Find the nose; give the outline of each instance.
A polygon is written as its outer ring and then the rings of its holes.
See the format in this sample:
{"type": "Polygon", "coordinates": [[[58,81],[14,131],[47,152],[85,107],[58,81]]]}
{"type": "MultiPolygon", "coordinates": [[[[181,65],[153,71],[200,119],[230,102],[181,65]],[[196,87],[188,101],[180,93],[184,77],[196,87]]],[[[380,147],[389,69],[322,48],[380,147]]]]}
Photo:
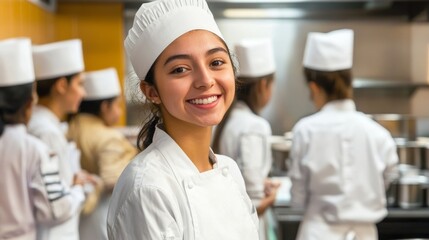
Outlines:
{"type": "Polygon", "coordinates": [[[209,68],[204,66],[198,66],[195,72],[194,81],[194,87],[198,89],[208,89],[212,87],[215,83],[215,80],[209,68]]]}

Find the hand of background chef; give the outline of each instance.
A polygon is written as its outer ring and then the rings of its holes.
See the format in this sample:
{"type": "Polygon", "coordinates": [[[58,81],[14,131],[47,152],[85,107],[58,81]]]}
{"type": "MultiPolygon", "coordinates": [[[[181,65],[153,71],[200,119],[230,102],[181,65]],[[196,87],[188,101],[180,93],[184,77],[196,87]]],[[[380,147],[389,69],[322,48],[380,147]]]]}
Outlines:
{"type": "Polygon", "coordinates": [[[263,215],[266,210],[273,205],[276,199],[277,192],[280,186],[280,182],[271,180],[270,179],[266,179],[264,184],[264,188],[265,196],[260,202],[256,209],[257,209],[258,216],[259,216],[263,215]]]}
{"type": "Polygon", "coordinates": [[[270,179],[267,179],[266,178],[264,186],[265,184],[264,191],[266,196],[270,196],[274,195],[274,199],[276,195],[279,188],[282,182],[270,179]]]}

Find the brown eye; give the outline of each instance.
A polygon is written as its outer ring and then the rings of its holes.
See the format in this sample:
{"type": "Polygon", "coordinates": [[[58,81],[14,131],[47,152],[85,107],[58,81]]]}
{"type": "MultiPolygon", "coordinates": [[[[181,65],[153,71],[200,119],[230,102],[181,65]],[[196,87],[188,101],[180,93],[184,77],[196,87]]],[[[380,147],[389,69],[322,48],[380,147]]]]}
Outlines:
{"type": "Polygon", "coordinates": [[[173,69],[174,70],[170,73],[174,74],[178,74],[183,73],[187,71],[187,69],[183,67],[180,67],[173,69]]]}
{"type": "Polygon", "coordinates": [[[216,60],[212,62],[211,65],[212,66],[216,67],[219,66],[223,65],[225,62],[221,60],[216,60]]]}

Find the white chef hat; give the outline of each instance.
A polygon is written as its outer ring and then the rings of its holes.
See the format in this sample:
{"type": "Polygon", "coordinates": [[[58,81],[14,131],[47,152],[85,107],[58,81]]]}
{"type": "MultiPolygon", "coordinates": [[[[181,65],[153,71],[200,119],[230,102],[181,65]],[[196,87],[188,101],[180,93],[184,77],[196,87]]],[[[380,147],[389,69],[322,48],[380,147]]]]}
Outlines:
{"type": "Polygon", "coordinates": [[[274,73],[276,69],[275,64],[273,49],[271,39],[246,39],[241,41],[235,45],[235,52],[238,59],[239,65],[239,76],[246,77],[259,77],[274,73]]]}
{"type": "Polygon", "coordinates": [[[353,38],[354,34],[352,29],[342,29],[326,33],[311,32],[308,34],[304,56],[303,65],[308,68],[323,71],[336,71],[340,70],[351,69],[353,64],[353,38]]]}
{"type": "Polygon", "coordinates": [[[121,89],[117,72],[115,68],[102,69],[102,70],[87,72],[84,73],[84,86],[86,93],[84,100],[100,100],[118,96],[121,94],[121,89]]]}
{"type": "Polygon", "coordinates": [[[0,87],[4,87],[24,84],[34,82],[35,78],[33,66],[33,62],[31,52],[31,40],[28,38],[14,38],[0,41],[0,87]]]}
{"type": "Polygon", "coordinates": [[[35,46],[33,46],[33,57],[35,73],[37,80],[42,80],[65,76],[72,74],[79,73],[84,70],[84,64],[82,47],[82,43],[80,39],[74,39],[70,40],[56,42],[35,46]]]}
{"type": "Polygon", "coordinates": [[[158,57],[166,47],[183,34],[193,30],[206,30],[212,32],[222,38],[220,31],[208,6],[205,0],[160,0],[142,4],[135,16],[133,26],[129,31],[125,42],[125,46],[128,56],[130,57],[131,63],[139,79],[143,80],[146,76],[150,68],[158,57]]]}

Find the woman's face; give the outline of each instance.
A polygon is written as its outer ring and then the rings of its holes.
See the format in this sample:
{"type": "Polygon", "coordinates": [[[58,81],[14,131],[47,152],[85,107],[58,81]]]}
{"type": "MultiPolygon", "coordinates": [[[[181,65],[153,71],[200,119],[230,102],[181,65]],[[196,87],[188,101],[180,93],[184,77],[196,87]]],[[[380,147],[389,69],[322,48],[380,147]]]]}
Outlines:
{"type": "Polygon", "coordinates": [[[121,98],[122,97],[118,96],[110,102],[106,101],[103,101],[101,105],[101,117],[106,125],[108,126],[112,126],[119,122],[120,117],[122,114],[121,102],[121,98]]]}
{"type": "Polygon", "coordinates": [[[235,80],[232,63],[226,46],[216,35],[210,32],[202,30],[196,30],[187,33],[178,38],[167,47],[158,58],[154,68],[155,82],[155,86],[150,93],[146,95],[149,99],[160,105],[163,118],[165,124],[183,122],[203,127],[212,126],[218,124],[233,101],[235,89],[235,80]]]}
{"type": "Polygon", "coordinates": [[[83,86],[84,81],[82,75],[83,74],[79,74],[75,76],[74,76],[68,84],[64,95],[64,108],[66,111],[66,113],[76,113],[78,110],[83,97],[86,95],[85,90],[83,86]]]}

